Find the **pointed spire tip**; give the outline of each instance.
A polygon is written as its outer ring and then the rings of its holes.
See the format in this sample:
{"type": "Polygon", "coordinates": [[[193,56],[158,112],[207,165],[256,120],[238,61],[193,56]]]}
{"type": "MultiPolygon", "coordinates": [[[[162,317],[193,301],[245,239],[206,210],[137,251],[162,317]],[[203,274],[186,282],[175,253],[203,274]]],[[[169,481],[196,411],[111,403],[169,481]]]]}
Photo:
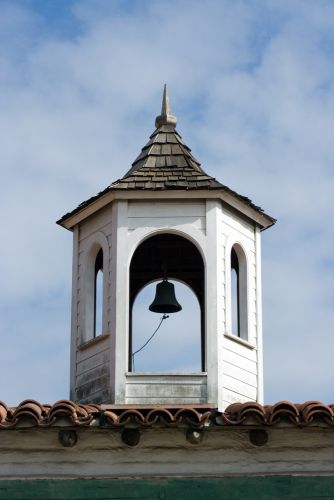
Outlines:
{"type": "Polygon", "coordinates": [[[163,96],[162,102],[161,115],[157,116],[155,122],[156,128],[158,128],[164,125],[171,125],[175,127],[177,122],[177,121],[176,117],[171,114],[169,98],[167,87],[167,86],[166,82],[164,85],[163,96]]]}

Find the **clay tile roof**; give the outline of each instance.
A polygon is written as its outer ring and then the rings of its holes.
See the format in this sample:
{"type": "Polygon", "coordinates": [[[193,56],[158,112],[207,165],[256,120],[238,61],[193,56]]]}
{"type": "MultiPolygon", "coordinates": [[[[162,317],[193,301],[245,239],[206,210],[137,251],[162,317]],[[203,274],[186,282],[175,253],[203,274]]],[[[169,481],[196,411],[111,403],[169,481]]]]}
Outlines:
{"type": "Polygon", "coordinates": [[[28,427],[39,427],[44,428],[70,425],[77,427],[103,427],[120,428],[128,426],[147,427],[159,426],[168,427],[180,427],[201,428],[209,426],[224,427],[250,427],[257,426],[264,427],[277,425],[281,423],[302,427],[318,425],[334,427],[334,405],[326,405],[318,401],[311,401],[301,404],[296,404],[286,401],[282,401],[272,405],[263,406],[255,402],[239,403],[232,404],[223,412],[219,412],[211,405],[202,404],[198,405],[185,404],[180,406],[166,405],[114,405],[80,404],[67,400],[61,400],[52,405],[43,405],[33,400],[25,400],[16,407],[9,407],[4,403],[0,401],[0,430],[28,427]]]}
{"type": "Polygon", "coordinates": [[[194,427],[201,427],[208,423],[212,416],[212,408],[207,405],[198,405],[193,407],[186,405],[179,407],[171,406],[149,405],[145,407],[121,407],[109,406],[104,409],[104,414],[105,424],[115,427],[123,427],[128,424],[133,423],[143,427],[149,427],[158,424],[169,427],[175,427],[184,425],[188,425],[194,427]]]}
{"type": "Polygon", "coordinates": [[[295,404],[288,401],[282,401],[275,404],[263,406],[255,402],[241,403],[236,403],[229,406],[221,416],[221,423],[229,425],[244,425],[253,421],[263,425],[275,425],[281,422],[287,422],[299,426],[306,426],[316,422],[320,422],[334,426],[334,405],[326,405],[318,401],[311,401],[300,404],[295,404]]]}
{"type": "Polygon", "coordinates": [[[68,420],[68,422],[77,426],[90,425],[93,419],[94,414],[99,411],[98,405],[82,405],[66,400],[57,401],[54,405],[42,405],[36,401],[32,400],[25,400],[16,407],[10,408],[4,403],[0,401],[0,429],[9,429],[24,425],[43,427],[49,427],[56,424],[62,419],[68,420]]]}

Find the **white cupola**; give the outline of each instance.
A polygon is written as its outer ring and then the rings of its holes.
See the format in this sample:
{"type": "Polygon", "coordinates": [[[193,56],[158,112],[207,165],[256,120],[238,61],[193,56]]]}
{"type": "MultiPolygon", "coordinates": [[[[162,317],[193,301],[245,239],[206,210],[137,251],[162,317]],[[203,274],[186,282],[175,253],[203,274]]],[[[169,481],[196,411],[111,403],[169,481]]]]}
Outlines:
{"type": "MultiPolygon", "coordinates": [[[[71,399],[83,403],[146,404],[210,404],[222,410],[232,402],[256,401],[263,403],[261,280],[261,257],[260,232],[276,222],[249,200],[226,187],[204,172],[176,130],[176,118],[171,114],[165,85],[161,115],[156,118],[156,129],[125,176],[60,219],[58,223],[73,232],[73,270],[71,360],[71,399]],[[171,311],[160,307],[171,287],[165,283],[180,283],[193,295],[198,312],[197,316],[190,310],[177,332],[173,321],[181,312],[171,312],[165,322],[163,314],[171,311]],[[182,358],[183,337],[193,333],[192,348],[197,351],[197,366],[183,369],[159,370],[158,358],[165,359],[169,348],[175,357],[182,358]],[[157,326],[156,338],[164,332],[165,347],[159,352],[152,350],[150,370],[143,370],[137,362],[139,351],[153,345],[156,328],[148,326],[140,344],[135,345],[134,333],[138,323],[150,325],[152,316],[157,326]],[[139,294],[151,283],[161,283],[156,304],[139,317],[134,317],[134,305],[139,294]]],[[[182,304],[176,287],[176,300],[182,304]]],[[[190,351],[186,347],[184,357],[190,351]]]]}

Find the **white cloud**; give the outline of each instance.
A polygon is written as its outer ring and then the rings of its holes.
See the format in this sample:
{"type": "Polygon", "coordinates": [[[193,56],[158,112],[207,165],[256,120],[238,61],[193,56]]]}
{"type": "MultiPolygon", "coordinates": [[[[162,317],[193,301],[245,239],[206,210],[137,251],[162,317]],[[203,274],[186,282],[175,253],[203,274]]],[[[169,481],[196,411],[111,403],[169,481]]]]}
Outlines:
{"type": "MultiPolygon", "coordinates": [[[[159,111],[162,82],[169,82],[173,112],[179,117],[180,131],[207,171],[232,188],[250,197],[279,219],[279,224],[263,235],[266,395],[268,399],[332,399],[330,356],[333,340],[330,333],[333,323],[333,167],[334,65],[333,6],[331,2],[260,1],[252,3],[242,1],[174,2],[133,2],[125,9],[122,2],[86,1],[71,4],[77,29],[72,37],[50,29],[42,15],[24,7],[22,2],[3,2],[0,29],[0,143],[2,162],[2,182],[0,186],[3,242],[0,248],[0,265],[3,282],[0,293],[5,327],[2,331],[7,343],[3,370],[9,374],[14,366],[19,379],[35,387],[42,401],[63,390],[55,380],[44,387],[43,377],[32,375],[30,381],[26,367],[17,356],[17,338],[24,330],[33,343],[33,336],[49,340],[39,349],[25,351],[34,363],[49,345],[49,362],[55,371],[68,372],[68,340],[63,330],[70,329],[68,316],[58,322],[59,311],[50,310],[42,298],[37,321],[31,303],[44,297],[63,294],[63,306],[70,293],[71,235],[54,226],[54,220],[119,177],[126,171],[153,129],[154,117],[159,111]],[[11,336],[6,335],[7,325],[12,325],[11,336]]],[[[19,385],[2,384],[12,387],[13,401],[21,394],[19,385]]]]}

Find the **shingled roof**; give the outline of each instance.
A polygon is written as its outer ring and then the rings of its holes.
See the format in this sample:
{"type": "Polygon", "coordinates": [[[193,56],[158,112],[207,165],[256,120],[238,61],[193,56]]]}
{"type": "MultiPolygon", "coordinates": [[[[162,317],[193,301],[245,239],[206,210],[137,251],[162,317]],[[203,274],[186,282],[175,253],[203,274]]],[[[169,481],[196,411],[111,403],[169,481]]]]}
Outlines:
{"type": "Polygon", "coordinates": [[[150,137],[149,141],[143,148],[141,153],[133,163],[132,167],[126,175],[121,179],[112,184],[113,189],[214,189],[224,187],[212,177],[208,175],[201,169],[200,164],[191,153],[190,149],[182,140],[175,128],[169,125],[163,125],[156,130],[150,137]]]}
{"type": "Polygon", "coordinates": [[[171,114],[167,90],[165,85],[164,90],[161,114],[156,119],[156,129],[150,137],[150,139],[132,165],[132,168],[127,172],[123,178],[113,183],[111,187],[115,189],[211,189],[223,188],[223,185],[210,176],[206,174],[200,166],[200,162],[191,154],[191,149],[183,142],[182,138],[176,130],[176,118],[171,114]]]}
{"type": "Polygon", "coordinates": [[[227,193],[236,199],[257,212],[261,216],[267,218],[266,228],[273,224],[277,221],[268,215],[259,207],[252,203],[250,199],[237,193],[219,182],[213,177],[209,175],[202,169],[199,161],[192,155],[191,150],[183,141],[181,136],[176,130],[177,118],[171,114],[168,94],[165,84],[164,89],[161,114],[155,120],[156,129],[152,134],[148,143],[144,146],[128,172],[121,178],[111,184],[105,189],[82,203],[56,222],[61,225],[68,219],[108,193],[120,191],[151,191],[184,190],[188,191],[199,190],[214,190],[227,193]]]}

